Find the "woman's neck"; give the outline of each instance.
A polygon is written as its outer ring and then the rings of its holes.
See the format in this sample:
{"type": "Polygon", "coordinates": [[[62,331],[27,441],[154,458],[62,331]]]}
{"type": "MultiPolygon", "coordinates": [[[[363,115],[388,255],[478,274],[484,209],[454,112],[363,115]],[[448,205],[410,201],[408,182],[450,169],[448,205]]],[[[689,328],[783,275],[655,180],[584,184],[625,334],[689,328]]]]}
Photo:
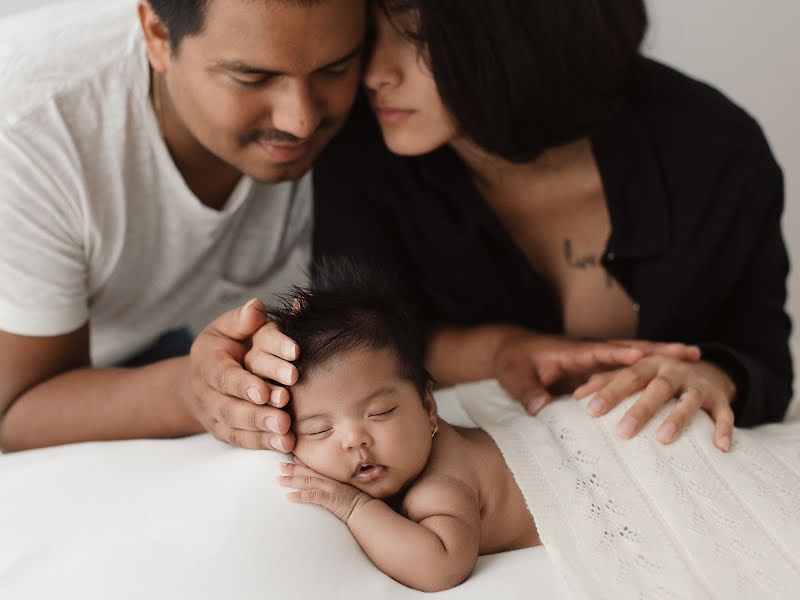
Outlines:
{"type": "Polygon", "coordinates": [[[523,183],[527,186],[539,184],[546,185],[559,181],[564,182],[566,177],[575,182],[576,177],[580,180],[580,174],[586,172],[586,167],[594,163],[590,140],[585,138],[546,150],[533,160],[521,163],[512,162],[498,155],[488,152],[470,140],[463,138],[458,138],[449,144],[465,163],[470,171],[476,184],[481,192],[485,194],[489,193],[493,195],[523,183]]]}

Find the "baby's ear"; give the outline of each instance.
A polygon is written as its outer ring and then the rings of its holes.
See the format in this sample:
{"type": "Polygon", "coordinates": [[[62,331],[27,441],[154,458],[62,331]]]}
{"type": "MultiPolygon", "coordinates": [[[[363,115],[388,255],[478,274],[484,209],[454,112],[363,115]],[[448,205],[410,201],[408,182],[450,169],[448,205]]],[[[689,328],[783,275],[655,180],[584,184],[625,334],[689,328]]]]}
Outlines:
{"type": "Polygon", "coordinates": [[[424,405],[429,415],[433,418],[437,418],[438,414],[437,408],[435,400],[433,393],[433,381],[428,381],[427,385],[426,383],[425,395],[423,399],[424,405]]]}

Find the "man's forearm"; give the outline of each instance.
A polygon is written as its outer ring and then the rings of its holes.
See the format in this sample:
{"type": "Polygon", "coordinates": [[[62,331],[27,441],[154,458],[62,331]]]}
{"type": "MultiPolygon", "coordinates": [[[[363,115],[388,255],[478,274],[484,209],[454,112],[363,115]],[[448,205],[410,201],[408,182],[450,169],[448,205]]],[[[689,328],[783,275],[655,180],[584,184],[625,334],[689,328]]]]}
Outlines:
{"type": "Polygon", "coordinates": [[[438,384],[445,386],[495,377],[494,361],[499,347],[510,336],[527,332],[523,328],[505,325],[485,325],[468,328],[443,327],[434,331],[428,343],[426,357],[426,366],[438,384]]]}
{"type": "Polygon", "coordinates": [[[184,379],[189,357],[180,357],[137,368],[81,368],[58,375],[28,390],[11,404],[0,422],[0,448],[11,451],[85,441],[165,437],[180,436],[202,431],[202,426],[192,417],[183,400],[184,379]]]}
{"type": "Polygon", "coordinates": [[[469,550],[464,548],[448,550],[438,536],[431,530],[395,512],[383,501],[371,500],[354,512],[348,521],[348,527],[359,544],[372,561],[379,569],[404,585],[420,590],[430,592],[444,590],[459,584],[470,574],[478,555],[468,556],[469,550]]]}

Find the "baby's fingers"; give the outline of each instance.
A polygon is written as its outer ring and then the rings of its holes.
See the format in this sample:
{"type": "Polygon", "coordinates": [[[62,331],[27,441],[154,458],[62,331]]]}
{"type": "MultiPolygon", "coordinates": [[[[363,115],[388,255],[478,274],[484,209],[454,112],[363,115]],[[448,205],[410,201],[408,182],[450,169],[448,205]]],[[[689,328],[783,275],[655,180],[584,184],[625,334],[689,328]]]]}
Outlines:
{"type": "Polygon", "coordinates": [[[313,488],[289,492],[285,497],[290,501],[296,503],[315,504],[326,508],[329,502],[330,494],[322,490],[313,488]]]}

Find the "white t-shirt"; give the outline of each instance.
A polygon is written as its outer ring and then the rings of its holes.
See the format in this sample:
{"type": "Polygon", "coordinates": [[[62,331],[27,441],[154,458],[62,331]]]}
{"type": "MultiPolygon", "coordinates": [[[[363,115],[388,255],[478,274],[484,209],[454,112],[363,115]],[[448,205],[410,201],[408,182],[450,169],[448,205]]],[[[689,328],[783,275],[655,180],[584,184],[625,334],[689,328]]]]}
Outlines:
{"type": "Polygon", "coordinates": [[[274,294],[287,292],[291,283],[305,283],[311,243],[312,205],[310,178],[266,186],[244,177],[220,212],[206,207],[190,191],[173,162],[162,139],[149,98],[149,68],[133,0],[104,0],[96,3],[53,7],[0,21],[0,329],[20,335],[47,336],[67,333],[90,321],[92,359],[95,365],[113,364],[143,349],[168,329],[187,326],[196,331],[225,310],[257,296],[270,303],[274,294]]]}

